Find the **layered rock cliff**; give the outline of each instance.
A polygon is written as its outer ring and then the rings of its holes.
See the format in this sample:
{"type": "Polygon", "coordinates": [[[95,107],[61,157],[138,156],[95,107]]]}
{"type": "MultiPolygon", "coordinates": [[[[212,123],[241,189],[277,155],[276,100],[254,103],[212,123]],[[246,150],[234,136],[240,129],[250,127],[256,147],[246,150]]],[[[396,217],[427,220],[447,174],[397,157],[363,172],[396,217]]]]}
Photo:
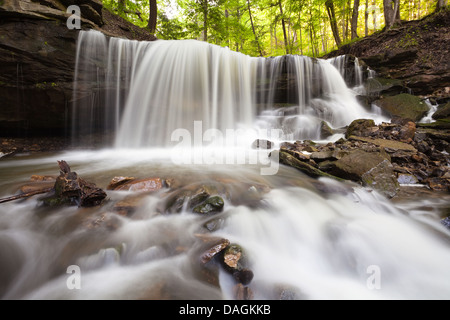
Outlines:
{"type": "MultiPolygon", "coordinates": [[[[79,30],[69,28],[66,23],[73,13],[66,9],[75,1],[63,0],[1,0],[0,5],[0,95],[1,99],[0,118],[0,136],[32,136],[47,135],[58,136],[67,135],[70,128],[70,116],[76,52],[76,46],[79,30]]],[[[75,2],[80,9],[80,29],[97,29],[108,35],[131,39],[152,40],[151,36],[144,30],[133,25],[105,10],[99,0],[83,0],[75,2]]]]}

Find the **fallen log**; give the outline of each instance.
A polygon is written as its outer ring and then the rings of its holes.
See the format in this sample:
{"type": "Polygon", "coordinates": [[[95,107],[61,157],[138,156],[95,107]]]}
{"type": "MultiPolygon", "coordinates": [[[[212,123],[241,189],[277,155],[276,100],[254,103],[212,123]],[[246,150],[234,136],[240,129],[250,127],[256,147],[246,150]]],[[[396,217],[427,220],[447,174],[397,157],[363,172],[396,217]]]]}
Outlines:
{"type": "Polygon", "coordinates": [[[20,199],[26,198],[39,194],[47,193],[53,190],[53,187],[49,187],[49,188],[42,189],[16,195],[5,198],[0,199],[0,203],[3,203],[12,201],[20,199]]]}
{"type": "Polygon", "coordinates": [[[86,181],[79,177],[76,172],[71,171],[70,167],[65,160],[57,161],[60,169],[60,174],[57,178],[53,186],[31,191],[0,199],[0,204],[7,202],[29,197],[39,194],[50,193],[48,196],[42,199],[43,203],[50,206],[71,205],[77,205],[83,207],[87,207],[100,205],[107,196],[105,192],[94,184],[86,181]]]}

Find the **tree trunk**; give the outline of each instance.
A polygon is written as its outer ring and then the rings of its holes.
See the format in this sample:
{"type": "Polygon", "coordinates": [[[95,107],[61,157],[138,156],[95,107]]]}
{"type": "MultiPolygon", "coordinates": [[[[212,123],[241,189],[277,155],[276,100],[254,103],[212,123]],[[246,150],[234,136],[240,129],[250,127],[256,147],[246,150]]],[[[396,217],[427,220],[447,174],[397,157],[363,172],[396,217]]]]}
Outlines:
{"type": "Polygon", "coordinates": [[[263,55],[259,42],[255,29],[252,17],[250,5],[250,0],[247,0],[248,8],[249,15],[252,28],[252,29],[255,39],[257,46],[259,52],[261,57],[263,56],[263,55]]]}
{"type": "Polygon", "coordinates": [[[303,51],[302,42],[303,41],[302,36],[302,32],[301,19],[301,15],[299,10],[299,44],[300,54],[303,55],[303,51]]]}
{"type": "Polygon", "coordinates": [[[345,3],[344,1],[343,16],[342,18],[343,22],[343,31],[342,35],[343,39],[344,42],[348,40],[349,25],[350,15],[350,8],[351,0],[349,0],[345,3]]]}
{"type": "Polygon", "coordinates": [[[334,8],[333,1],[331,0],[326,0],[325,4],[327,9],[328,16],[330,20],[330,24],[335,41],[337,46],[340,47],[341,45],[341,40],[339,35],[339,31],[337,26],[337,22],[334,8]]]}
{"type": "Polygon", "coordinates": [[[369,15],[368,4],[368,0],[365,0],[365,12],[364,16],[365,26],[365,35],[367,38],[368,34],[368,21],[369,15]]]}
{"type": "Polygon", "coordinates": [[[390,29],[395,23],[395,22],[399,20],[399,8],[400,0],[383,0],[384,16],[386,29],[390,29]],[[393,4],[394,6],[391,5],[393,4]]]}
{"type": "Polygon", "coordinates": [[[279,0],[278,4],[279,4],[280,11],[282,24],[284,39],[286,54],[289,54],[288,42],[286,30],[285,21],[283,15],[283,11],[282,4],[281,0],[279,0]]]}
{"type": "Polygon", "coordinates": [[[119,0],[118,3],[118,9],[119,13],[123,13],[125,9],[125,1],[127,0],[119,0]]]}
{"type": "Polygon", "coordinates": [[[358,21],[359,6],[360,2],[359,0],[354,0],[353,10],[352,14],[351,27],[351,38],[352,40],[358,37],[357,33],[358,21]]]}
{"type": "Polygon", "coordinates": [[[204,0],[202,1],[203,11],[203,41],[207,42],[208,38],[207,32],[208,28],[208,0],[204,0]]]}
{"type": "Polygon", "coordinates": [[[156,33],[157,19],[157,1],[155,0],[149,0],[149,18],[147,28],[150,32],[150,33],[154,35],[156,33]]]}
{"type": "Polygon", "coordinates": [[[438,11],[446,7],[447,5],[447,0],[438,0],[437,3],[436,7],[436,11],[438,11]]]}

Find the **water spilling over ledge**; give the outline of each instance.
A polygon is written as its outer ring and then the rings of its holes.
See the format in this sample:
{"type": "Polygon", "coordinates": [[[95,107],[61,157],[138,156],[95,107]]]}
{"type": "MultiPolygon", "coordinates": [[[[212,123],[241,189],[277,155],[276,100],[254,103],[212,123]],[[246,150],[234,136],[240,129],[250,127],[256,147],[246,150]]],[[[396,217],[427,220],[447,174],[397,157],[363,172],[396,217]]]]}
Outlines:
{"type": "Polygon", "coordinates": [[[253,58],[197,41],[170,41],[140,42],[106,37],[98,32],[80,32],[72,116],[73,140],[88,148],[88,137],[95,133],[111,133],[112,139],[105,149],[38,155],[23,155],[0,160],[0,197],[12,194],[34,174],[54,176],[57,160],[65,159],[77,173],[105,189],[114,176],[160,179],[159,189],[149,193],[126,190],[107,190],[108,201],[100,206],[89,208],[68,207],[48,208],[38,197],[0,205],[0,298],[5,299],[237,299],[242,297],[261,299],[446,299],[450,294],[448,272],[450,265],[450,232],[440,221],[442,208],[448,203],[448,198],[410,199],[407,205],[390,202],[377,191],[367,190],[356,184],[339,182],[327,178],[311,179],[293,168],[281,166],[275,175],[261,175],[259,166],[254,164],[176,163],[171,158],[170,137],[177,128],[195,132],[195,124],[201,122],[202,130],[279,129],[285,134],[279,139],[319,139],[318,124],[324,121],[337,128],[348,124],[356,118],[374,117],[356,102],[355,95],[361,76],[357,67],[351,89],[347,87],[340,59],[326,61],[297,56],[253,58]],[[245,250],[247,277],[236,276],[224,267],[214,249],[230,244],[238,245],[245,250]],[[221,211],[214,215],[199,215],[190,205],[198,190],[201,196],[222,197],[221,211]],[[117,210],[137,197],[140,202],[133,212],[122,214],[117,210]],[[72,282],[70,270],[80,270],[81,287],[72,282]],[[236,296],[236,287],[247,290],[236,296]],[[177,210],[169,210],[174,202],[177,210]]]}
{"type": "MultiPolygon", "coordinates": [[[[355,97],[356,93],[347,87],[343,75],[349,72],[342,67],[344,59],[323,60],[291,55],[271,58],[260,58],[250,57],[224,48],[194,40],[141,42],[106,37],[97,31],[80,32],[78,44],[73,108],[72,114],[74,139],[97,132],[113,132],[116,147],[143,147],[170,146],[171,134],[180,127],[194,133],[193,121],[202,121],[203,130],[214,129],[224,132],[228,129],[282,129],[284,140],[303,139],[320,139],[320,122],[324,121],[336,128],[346,126],[354,119],[375,116],[358,104],[355,97]]],[[[356,59],[352,84],[360,87],[363,75],[356,59]]]]}

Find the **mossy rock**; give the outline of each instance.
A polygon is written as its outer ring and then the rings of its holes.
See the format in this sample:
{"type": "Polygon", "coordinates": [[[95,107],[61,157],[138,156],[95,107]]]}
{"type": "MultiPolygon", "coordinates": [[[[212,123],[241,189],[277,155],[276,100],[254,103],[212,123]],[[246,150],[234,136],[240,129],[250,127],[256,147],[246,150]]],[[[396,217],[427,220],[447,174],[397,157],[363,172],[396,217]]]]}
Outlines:
{"type": "Polygon", "coordinates": [[[422,99],[413,95],[404,93],[398,95],[385,97],[375,101],[374,104],[388,112],[393,116],[397,116],[402,118],[409,119],[416,122],[423,118],[428,112],[430,108],[422,99]]]}
{"type": "Polygon", "coordinates": [[[202,203],[194,207],[193,210],[194,213],[204,214],[208,214],[217,213],[223,210],[224,204],[224,200],[219,196],[212,196],[207,199],[202,203]]]}
{"type": "Polygon", "coordinates": [[[450,129],[450,117],[447,118],[439,119],[433,122],[429,123],[420,123],[419,122],[418,127],[426,128],[435,129],[441,130],[439,129],[446,130],[450,129]]]}
{"type": "Polygon", "coordinates": [[[433,115],[432,118],[436,120],[441,119],[450,119],[450,102],[448,102],[444,105],[439,107],[433,115]]]}
{"type": "Polygon", "coordinates": [[[370,119],[357,119],[352,122],[348,127],[346,131],[345,136],[347,138],[353,135],[362,136],[363,136],[366,131],[373,127],[376,127],[374,120],[370,119]]]}

